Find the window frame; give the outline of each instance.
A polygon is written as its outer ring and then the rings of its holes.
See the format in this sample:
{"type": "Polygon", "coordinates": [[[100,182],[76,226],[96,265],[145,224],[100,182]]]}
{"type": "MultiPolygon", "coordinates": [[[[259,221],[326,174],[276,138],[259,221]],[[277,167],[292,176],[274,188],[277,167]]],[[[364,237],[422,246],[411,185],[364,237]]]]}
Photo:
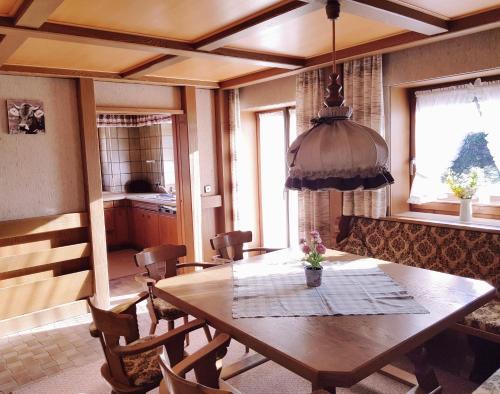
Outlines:
{"type": "MultiPolygon", "coordinates": [[[[283,136],[286,146],[284,159],[286,164],[286,153],[289,147],[290,133],[290,110],[296,110],[296,105],[288,105],[265,110],[255,111],[256,137],[257,161],[257,175],[258,193],[257,191],[258,199],[259,211],[258,215],[259,231],[262,241],[264,234],[262,212],[262,197],[261,166],[261,159],[260,136],[261,131],[259,118],[260,114],[278,112],[282,112],[284,117],[284,136],[283,136]]],[[[289,217],[290,213],[290,209],[288,191],[286,191],[287,195],[286,215],[287,225],[287,230],[290,226],[290,221],[289,217]]],[[[287,233],[287,242],[288,246],[291,246],[290,231],[288,229],[287,233]]]]}
{"type": "MultiPolygon", "coordinates": [[[[410,191],[412,185],[414,176],[413,161],[416,157],[416,132],[415,128],[416,116],[416,92],[421,91],[444,88],[472,83],[478,78],[486,82],[500,80],[500,74],[490,76],[481,76],[476,78],[436,84],[420,86],[408,89],[407,91],[410,108],[410,136],[409,159],[409,183],[410,191]]],[[[409,204],[409,210],[415,212],[451,215],[459,215],[460,203],[452,201],[434,201],[429,203],[417,204],[409,204]]],[[[473,213],[474,217],[500,220],[500,205],[493,205],[474,202],[473,205],[473,213]]]]}

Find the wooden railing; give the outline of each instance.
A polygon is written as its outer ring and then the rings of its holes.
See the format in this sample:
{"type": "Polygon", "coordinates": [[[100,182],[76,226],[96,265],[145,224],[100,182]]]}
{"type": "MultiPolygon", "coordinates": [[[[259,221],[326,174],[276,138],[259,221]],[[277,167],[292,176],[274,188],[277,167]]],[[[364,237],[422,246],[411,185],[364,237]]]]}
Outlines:
{"type": "Polygon", "coordinates": [[[86,312],[85,299],[93,295],[94,280],[89,258],[91,251],[88,235],[88,213],[70,213],[58,215],[0,222],[0,300],[0,332],[4,334],[86,312]]]}

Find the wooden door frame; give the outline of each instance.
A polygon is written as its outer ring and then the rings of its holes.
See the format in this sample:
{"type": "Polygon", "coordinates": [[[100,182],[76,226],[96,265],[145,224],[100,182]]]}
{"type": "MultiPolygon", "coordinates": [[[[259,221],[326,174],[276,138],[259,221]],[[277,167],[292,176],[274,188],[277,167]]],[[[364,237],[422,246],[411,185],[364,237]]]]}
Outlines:
{"type": "Polygon", "coordinates": [[[177,240],[179,244],[186,245],[187,251],[186,261],[195,261],[194,236],[192,201],[191,180],[189,152],[189,141],[187,120],[187,116],[183,114],[177,114],[172,116],[172,121],[174,162],[177,213],[176,211],[177,230],[177,240]]]}

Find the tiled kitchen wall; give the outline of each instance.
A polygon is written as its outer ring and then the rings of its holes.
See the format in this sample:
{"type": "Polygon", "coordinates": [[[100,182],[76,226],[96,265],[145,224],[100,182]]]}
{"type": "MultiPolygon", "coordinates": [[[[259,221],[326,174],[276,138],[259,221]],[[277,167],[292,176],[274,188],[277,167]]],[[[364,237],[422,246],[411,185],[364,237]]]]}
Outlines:
{"type": "Polygon", "coordinates": [[[175,186],[175,175],[174,168],[172,126],[171,122],[165,124],[135,128],[131,127],[125,128],[99,128],[103,185],[103,191],[124,192],[126,183],[131,180],[142,179],[148,179],[153,185],[159,183],[168,189],[175,186]]]}

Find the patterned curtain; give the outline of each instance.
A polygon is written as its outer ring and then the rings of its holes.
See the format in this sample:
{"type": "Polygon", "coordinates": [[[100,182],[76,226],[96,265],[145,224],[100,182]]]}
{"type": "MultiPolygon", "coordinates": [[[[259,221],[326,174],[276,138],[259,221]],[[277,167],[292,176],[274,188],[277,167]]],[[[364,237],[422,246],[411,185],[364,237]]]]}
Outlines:
{"type": "MultiPolygon", "coordinates": [[[[344,63],[344,73],[343,80],[345,103],[353,108],[353,115],[352,120],[378,131],[384,137],[384,125],[383,89],[382,78],[382,55],[377,55],[344,63]]],[[[387,207],[386,196],[386,188],[373,191],[361,191],[347,192],[343,193],[343,216],[363,216],[375,218],[386,216],[387,207]]]]}
{"type": "Polygon", "coordinates": [[[138,115],[112,114],[99,114],[97,118],[97,127],[139,127],[156,125],[164,123],[171,123],[171,116],[164,114],[138,115]]]}
{"type": "Polygon", "coordinates": [[[238,152],[240,144],[241,130],[240,106],[239,93],[239,89],[235,89],[228,92],[229,104],[229,121],[230,143],[231,159],[232,207],[233,228],[236,230],[241,228],[241,220],[240,216],[241,212],[239,208],[240,205],[238,177],[239,178],[240,171],[238,159],[238,152]]]}
{"type": "MultiPolygon", "coordinates": [[[[297,133],[299,134],[308,130],[311,126],[311,119],[317,116],[318,111],[322,108],[327,86],[329,81],[329,75],[331,72],[331,67],[322,69],[303,72],[297,76],[296,83],[296,103],[297,133]]],[[[315,230],[319,231],[324,242],[327,247],[331,246],[330,219],[330,203],[329,192],[300,191],[298,194],[299,214],[299,237],[305,237],[310,231],[315,230]]]]}

